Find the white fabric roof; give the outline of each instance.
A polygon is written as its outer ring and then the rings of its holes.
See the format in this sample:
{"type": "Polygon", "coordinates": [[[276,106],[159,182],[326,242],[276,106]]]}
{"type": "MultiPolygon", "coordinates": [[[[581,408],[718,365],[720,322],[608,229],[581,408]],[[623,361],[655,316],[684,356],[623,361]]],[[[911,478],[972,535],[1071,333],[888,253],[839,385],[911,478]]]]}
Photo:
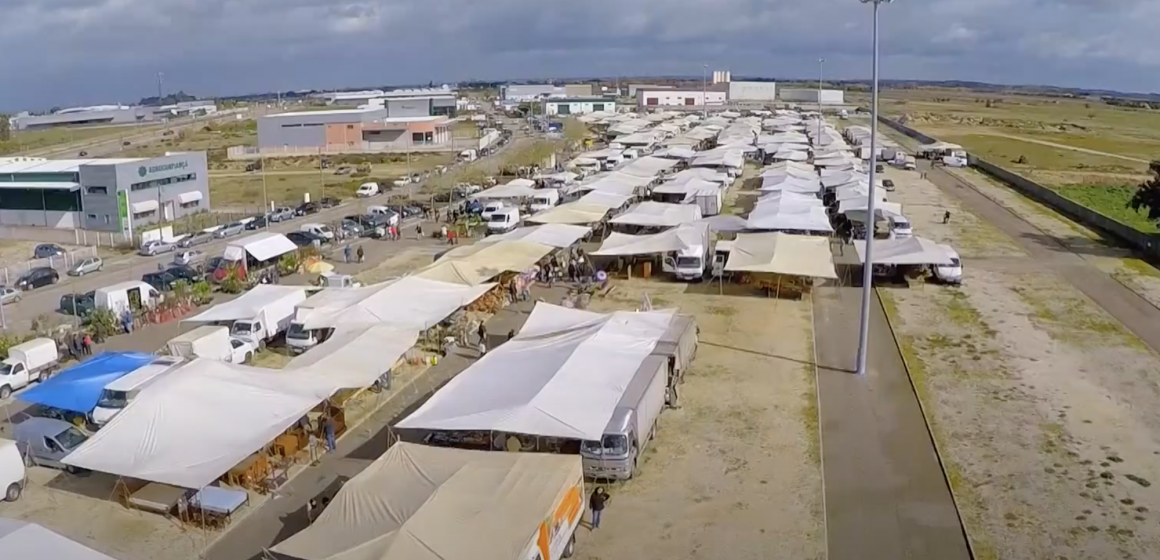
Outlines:
{"type": "Polygon", "coordinates": [[[714,150],[713,152],[706,152],[691,161],[690,166],[695,167],[715,167],[722,166],[736,168],[741,168],[745,162],[743,156],[740,152],[730,151],[727,152],[714,150]]]}
{"type": "Polygon", "coordinates": [[[625,212],[611,219],[609,223],[645,226],[672,227],[702,219],[700,208],[694,205],[665,203],[650,201],[645,201],[635,205],[625,212]]]}
{"type": "Polygon", "coordinates": [[[592,228],[584,226],[563,224],[546,224],[536,226],[522,227],[505,234],[486,237],[477,243],[492,243],[500,241],[513,241],[520,240],[542,244],[558,248],[570,247],[590,232],[592,228]]]}
{"type": "Polygon", "coordinates": [[[447,252],[434,263],[416,272],[415,276],[432,280],[467,286],[481,285],[503,272],[523,272],[529,270],[540,260],[555,249],[551,246],[522,240],[462,246],[447,252]]]}
{"type": "Polygon", "coordinates": [[[182,320],[189,322],[224,322],[251,319],[255,318],[263,309],[274,307],[291,309],[306,300],[306,292],[304,286],[275,285],[271,284],[260,284],[236,299],[216,305],[198,315],[182,320]]]}
{"type": "Polygon", "coordinates": [[[809,156],[808,152],[782,148],[777,151],[772,157],[775,159],[788,161],[803,162],[808,160],[809,156]]]}
{"type": "Polygon", "coordinates": [[[772,273],[823,278],[837,278],[828,238],[812,236],[793,235],[776,232],[739,234],[733,244],[725,267],[726,271],[738,271],[772,273]]]}
{"type": "Polygon", "coordinates": [[[680,171],[671,177],[667,182],[675,183],[698,179],[724,184],[730,181],[726,173],[711,169],[703,168],[691,168],[680,171]]]}
{"type": "Polygon", "coordinates": [[[181,193],[178,195],[178,199],[181,204],[186,204],[202,200],[203,198],[203,193],[199,190],[198,190],[181,193]]]}
{"type": "Polygon", "coordinates": [[[526,185],[515,185],[508,183],[509,184],[499,185],[474,194],[469,197],[472,199],[509,198],[524,198],[533,196],[537,193],[536,189],[526,185]]]}
{"type": "Polygon", "coordinates": [[[287,371],[234,365],[211,359],[198,358],[184,366],[179,375],[163,376],[144,391],[97,433],[64,459],[67,465],[191,489],[202,488],[266,445],[315,406],[330,396],[336,388],[330,382],[311,371],[287,371]]]}
{"type": "Polygon", "coordinates": [[[326,288],[298,305],[300,317],[304,310],[310,310],[303,325],[308,329],[363,326],[381,324],[400,330],[424,330],[443,320],[460,308],[473,302],[494,285],[488,284],[470,286],[427,279],[415,276],[408,276],[394,281],[358,288],[326,288]]]}
{"type": "Polygon", "coordinates": [[[339,328],[328,340],[293,359],[286,366],[286,370],[307,369],[320,379],[324,379],[337,388],[362,388],[371,386],[380,376],[391,368],[417,342],[418,332],[414,330],[400,330],[384,325],[374,325],[351,328],[339,328]]]}
{"type": "Polygon", "coordinates": [[[696,157],[697,153],[695,150],[685,147],[676,146],[655,152],[657,157],[672,158],[683,160],[691,159],[696,157]]]}
{"type": "Polygon", "coordinates": [[[257,260],[263,261],[295,251],[299,248],[283,234],[271,232],[262,232],[238,240],[228,244],[223,254],[223,258],[228,261],[243,261],[244,253],[248,253],[257,260]]]}
{"type": "MultiPolygon", "coordinates": [[[[943,247],[932,241],[919,237],[911,237],[903,239],[874,240],[873,253],[873,264],[908,265],[953,265],[951,258],[943,247]]],[[[865,264],[865,240],[854,240],[853,244],[860,262],[865,264]]]]}
{"type": "MultiPolygon", "coordinates": [[[[857,214],[864,218],[868,207],[866,198],[859,198],[843,200],[839,204],[839,213],[846,214],[857,214]]],[[[898,216],[902,216],[902,205],[899,203],[881,202],[875,202],[875,214],[881,217],[898,216]]],[[[856,219],[852,215],[850,219],[856,219]]]]}
{"type": "Polygon", "coordinates": [[[132,213],[137,214],[157,210],[159,206],[158,200],[150,199],[131,203],[130,206],[132,213]]]}
{"type": "Polygon", "coordinates": [[[35,559],[52,560],[114,560],[113,558],[69,539],[37,524],[9,518],[0,518],[0,558],[15,560],[31,560],[35,559]]]}
{"type": "Polygon", "coordinates": [[[651,156],[647,156],[630,162],[617,170],[618,172],[639,177],[652,178],[659,174],[676,166],[679,162],[675,160],[651,156]]]}
{"type": "Polygon", "coordinates": [[[582,203],[578,201],[560,205],[526,218],[528,222],[544,224],[591,224],[601,221],[609,211],[610,207],[597,203],[582,203]]]}
{"type": "Polygon", "coordinates": [[[680,181],[670,181],[653,188],[652,192],[656,194],[683,194],[713,190],[721,190],[722,184],[717,182],[704,180],[694,177],[690,177],[680,181]]]}
{"type": "Polygon", "coordinates": [[[750,214],[747,221],[747,228],[755,230],[792,230],[829,232],[833,231],[824,207],[819,203],[815,205],[805,205],[799,202],[789,203],[785,201],[771,201],[765,202],[758,202],[750,214]]]}
{"type": "MultiPolygon", "coordinates": [[[[311,525],[272,548],[275,553],[305,560],[514,560],[520,558],[541,526],[557,510],[574,506],[565,500],[586,499],[582,491],[582,461],[578,455],[497,452],[443,448],[399,442],[341,487],[334,499],[311,525]]],[[[574,518],[560,520],[565,526],[574,522],[574,518]]],[[[582,514],[582,506],[573,515],[582,514]]]]}
{"type": "Polygon", "coordinates": [[[604,207],[610,210],[622,207],[633,198],[631,195],[621,194],[605,191],[592,191],[585,195],[575,202],[579,204],[591,205],[604,207]]]}
{"type": "Polygon", "coordinates": [[[688,224],[658,233],[646,235],[629,235],[616,232],[612,232],[597,251],[590,253],[596,256],[622,256],[659,254],[682,251],[698,244],[702,245],[708,242],[709,224],[701,221],[696,224],[688,224]]]}
{"type": "Polygon", "coordinates": [[[784,191],[804,193],[816,193],[822,190],[822,185],[820,181],[816,176],[812,178],[803,178],[791,175],[781,176],[766,176],[762,178],[762,182],[761,191],[784,191]]]}
{"type": "Polygon", "coordinates": [[[450,381],[415,412],[397,424],[397,428],[431,430],[480,430],[598,441],[631,379],[666,331],[674,316],[672,311],[646,312],[618,312],[606,315],[538,303],[518,335],[486,355],[450,381]]]}

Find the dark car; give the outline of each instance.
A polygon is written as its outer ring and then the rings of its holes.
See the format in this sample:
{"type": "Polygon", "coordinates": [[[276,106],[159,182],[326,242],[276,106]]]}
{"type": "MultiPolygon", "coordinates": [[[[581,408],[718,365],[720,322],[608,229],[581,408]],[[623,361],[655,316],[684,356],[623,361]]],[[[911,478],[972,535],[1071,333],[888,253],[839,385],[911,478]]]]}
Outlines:
{"type": "Polygon", "coordinates": [[[203,275],[195,268],[190,266],[181,265],[177,266],[174,266],[164,271],[179,280],[183,280],[190,284],[196,283],[201,280],[203,275]]]}
{"type": "Polygon", "coordinates": [[[245,230],[256,230],[265,228],[267,225],[267,220],[266,216],[258,216],[253,219],[245,224],[245,230]]]}
{"type": "Polygon", "coordinates": [[[18,279],[15,286],[18,289],[27,291],[44,286],[55,284],[59,281],[59,274],[56,270],[46,267],[38,267],[30,270],[18,279]]]}
{"type": "Polygon", "coordinates": [[[61,256],[65,256],[65,250],[59,246],[54,244],[40,244],[35,247],[33,254],[33,258],[37,258],[37,259],[61,256]]]}
{"type": "Polygon", "coordinates": [[[75,315],[81,317],[85,317],[95,309],[95,292],[91,291],[84,294],[66,294],[60,298],[59,306],[59,310],[64,313],[70,315],[75,315]]]}
{"type": "Polygon", "coordinates": [[[174,285],[179,279],[168,272],[155,272],[153,273],[148,273],[142,276],[141,281],[145,282],[160,292],[168,292],[172,290],[174,285]]]}
{"type": "Polygon", "coordinates": [[[307,232],[298,231],[300,232],[291,232],[284,235],[299,247],[303,247],[313,245],[316,241],[320,244],[324,243],[327,239],[307,232]]]}
{"type": "Polygon", "coordinates": [[[338,206],[341,200],[331,197],[324,197],[319,200],[320,207],[325,208],[332,208],[338,206]]]}
{"type": "Polygon", "coordinates": [[[297,207],[295,210],[296,215],[303,216],[316,213],[320,211],[321,207],[319,203],[313,202],[305,202],[297,207]]]}

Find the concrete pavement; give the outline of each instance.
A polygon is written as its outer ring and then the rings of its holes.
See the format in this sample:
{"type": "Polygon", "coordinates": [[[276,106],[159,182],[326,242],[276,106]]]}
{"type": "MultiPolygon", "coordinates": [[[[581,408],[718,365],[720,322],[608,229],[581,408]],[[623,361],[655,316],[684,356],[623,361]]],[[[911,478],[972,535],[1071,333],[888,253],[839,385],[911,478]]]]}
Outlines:
{"type": "Polygon", "coordinates": [[[950,560],[970,560],[963,529],[912,386],[881,306],[875,297],[872,308],[868,373],[864,376],[854,375],[860,307],[860,288],[829,285],[816,289],[813,296],[815,329],[828,554],[830,560],[894,560],[906,558],[950,560]]]}

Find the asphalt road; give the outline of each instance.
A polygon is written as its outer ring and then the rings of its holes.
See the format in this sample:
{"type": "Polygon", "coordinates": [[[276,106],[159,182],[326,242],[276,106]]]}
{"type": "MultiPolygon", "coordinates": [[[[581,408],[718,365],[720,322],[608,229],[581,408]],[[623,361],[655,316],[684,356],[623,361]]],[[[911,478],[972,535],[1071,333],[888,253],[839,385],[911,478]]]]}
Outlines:
{"type": "MultiPolygon", "coordinates": [[[[7,331],[24,332],[31,330],[31,320],[45,314],[53,314],[59,317],[70,317],[58,312],[60,298],[67,294],[84,293],[121,282],[140,279],[143,274],[157,271],[159,263],[167,265],[172,262],[173,252],[152,257],[129,255],[107,258],[102,271],[77,278],[62,275],[59,284],[25,292],[20,303],[3,306],[4,324],[7,331]]],[[[326,209],[315,214],[271,225],[269,231],[284,233],[298,230],[302,224],[316,222],[329,223],[339,221],[343,216],[362,213],[367,205],[386,204],[391,195],[414,194],[422,185],[416,184],[399,189],[394,189],[374,197],[347,200],[335,208],[326,209]]],[[[496,156],[518,145],[530,141],[529,137],[514,136],[510,143],[495,154],[475,163],[494,175],[498,170],[500,159],[496,156]]],[[[212,256],[221,255],[227,244],[258,232],[247,232],[242,235],[214,241],[194,248],[212,256]]]]}

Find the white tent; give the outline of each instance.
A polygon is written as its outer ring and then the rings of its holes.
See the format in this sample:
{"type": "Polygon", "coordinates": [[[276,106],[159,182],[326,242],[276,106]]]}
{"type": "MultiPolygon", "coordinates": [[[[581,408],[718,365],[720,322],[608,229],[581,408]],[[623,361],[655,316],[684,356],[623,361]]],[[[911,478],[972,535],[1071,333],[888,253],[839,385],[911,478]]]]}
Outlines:
{"type": "Polygon", "coordinates": [[[770,201],[756,204],[747,221],[747,229],[758,230],[766,230],[832,232],[833,230],[824,207],[819,201],[817,205],[806,205],[799,202],[789,203],[785,201],[770,201]]]}
{"type": "MultiPolygon", "coordinates": [[[[873,265],[952,265],[953,261],[944,248],[932,241],[917,236],[904,239],[873,240],[873,265]]],[[[860,262],[865,264],[865,240],[854,240],[853,244],[860,262]]]]}
{"type": "Polygon", "coordinates": [[[473,302],[494,285],[486,284],[471,286],[422,278],[417,276],[408,276],[396,280],[359,288],[331,288],[325,289],[298,305],[299,313],[310,309],[303,326],[310,329],[363,326],[382,324],[401,330],[424,330],[443,320],[460,308],[473,302]]]}
{"type": "MultiPolygon", "coordinates": [[[[852,202],[860,200],[864,201],[869,195],[869,189],[867,185],[860,185],[854,184],[838,188],[835,192],[835,200],[840,203],[852,202]]],[[[882,202],[886,201],[885,191],[881,189],[875,189],[875,199],[882,202]]],[[[865,203],[863,201],[860,207],[864,207],[865,203]]]]}
{"type": "Polygon", "coordinates": [[[414,275],[425,279],[466,286],[476,286],[481,285],[504,272],[523,272],[530,269],[545,256],[552,252],[555,248],[551,246],[522,240],[462,246],[447,252],[434,263],[418,271],[414,275]]]}
{"type": "Polygon", "coordinates": [[[439,390],[416,411],[396,425],[400,429],[437,430],[476,430],[599,441],[612,414],[633,376],[664,334],[674,316],[672,311],[650,312],[618,312],[606,315],[540,303],[533,310],[519,334],[474,363],[439,390]]]}
{"type": "Polygon", "coordinates": [[[291,360],[284,370],[307,369],[320,379],[325,379],[335,387],[355,389],[369,387],[382,375],[393,367],[396,362],[417,342],[418,333],[414,330],[399,330],[383,324],[350,328],[341,327],[326,341],[302,355],[291,360]]]}
{"type": "Polygon", "coordinates": [[[670,181],[653,188],[652,191],[655,194],[684,194],[700,192],[710,189],[722,189],[722,184],[718,182],[706,180],[694,177],[687,177],[681,180],[670,181]]]}
{"type": "Polygon", "coordinates": [[[709,229],[709,224],[702,222],[694,224],[688,224],[658,233],[645,235],[632,235],[615,232],[611,233],[598,250],[590,253],[595,256],[620,256],[660,254],[683,251],[697,245],[704,245],[708,243],[709,229]]]}
{"type": "Polygon", "coordinates": [[[704,224],[709,225],[710,231],[717,232],[735,232],[744,231],[747,226],[747,220],[739,216],[728,214],[719,214],[719,215],[707,217],[694,223],[693,226],[704,224]]]}
{"type": "Polygon", "coordinates": [[[69,539],[37,524],[9,518],[0,518],[0,558],[7,560],[114,560],[113,558],[69,539]]]}
{"type": "Polygon", "coordinates": [[[179,374],[162,377],[143,392],[105,426],[64,459],[66,465],[192,489],[201,489],[273,440],[336,390],[331,382],[308,370],[282,371],[228,364],[216,360],[199,358],[185,365],[179,374]]]}
{"type": "Polygon", "coordinates": [[[817,196],[809,193],[797,192],[789,190],[779,191],[763,192],[758,199],[757,204],[776,203],[791,205],[812,206],[822,206],[822,201],[817,196]]]}
{"type": "Polygon", "coordinates": [[[680,160],[687,160],[695,158],[697,156],[697,152],[691,148],[677,146],[661,150],[655,153],[656,157],[668,158],[680,160]]]}
{"type": "Polygon", "coordinates": [[[478,242],[480,244],[493,243],[501,241],[515,241],[519,240],[542,244],[558,248],[564,248],[569,247],[591,232],[591,227],[563,224],[545,224],[537,226],[522,227],[505,234],[488,236],[478,242]]]}
{"type": "Polygon", "coordinates": [[[721,151],[715,150],[712,152],[706,152],[691,161],[690,167],[720,167],[741,168],[744,163],[743,155],[739,152],[735,151],[721,151]]]}
{"type": "Polygon", "coordinates": [[[733,244],[725,267],[725,271],[734,271],[772,273],[823,278],[837,278],[828,238],[812,236],[793,235],[776,232],[746,233],[739,234],[733,244]]]}
{"type": "Polygon", "coordinates": [[[216,305],[198,315],[182,320],[189,322],[227,322],[252,319],[264,310],[274,308],[281,310],[293,310],[295,306],[306,300],[306,292],[304,286],[290,286],[266,284],[260,284],[236,299],[216,305]]]}
{"type": "Polygon", "coordinates": [[[651,179],[657,175],[666,171],[679,164],[676,160],[651,156],[647,156],[630,162],[617,170],[620,173],[651,179]]]}
{"type": "MultiPolygon", "coordinates": [[[[516,198],[529,198],[539,193],[531,186],[519,184],[512,184],[515,180],[510,183],[496,186],[474,194],[470,195],[470,199],[493,199],[516,198]]],[[[524,179],[516,179],[522,181],[524,179]]]]}
{"type": "Polygon", "coordinates": [[[801,178],[796,176],[788,175],[783,177],[767,176],[762,178],[762,182],[761,191],[784,191],[804,193],[816,193],[822,190],[822,185],[816,176],[813,178],[801,178]]]}
{"type": "Polygon", "coordinates": [[[650,201],[645,201],[635,205],[625,212],[611,219],[610,223],[617,224],[658,227],[672,227],[702,219],[701,212],[699,207],[687,204],[673,204],[650,201]]]}
{"type": "Polygon", "coordinates": [[[642,131],[623,136],[617,137],[615,141],[625,146],[648,146],[654,144],[658,141],[658,134],[653,131],[642,131]]]}
{"type": "Polygon", "coordinates": [[[809,160],[809,153],[806,151],[795,150],[783,147],[771,156],[773,159],[778,160],[799,162],[803,162],[809,160]]]}
{"type": "Polygon", "coordinates": [[[694,179],[698,179],[720,183],[724,185],[732,183],[727,173],[707,168],[691,168],[680,171],[673,176],[666,182],[675,183],[688,181],[694,179]]]}
{"type": "Polygon", "coordinates": [[[243,261],[247,253],[257,261],[265,261],[297,250],[298,247],[283,234],[271,232],[261,232],[229,243],[223,253],[223,259],[230,262],[243,261]]]}
{"type": "MultiPolygon", "coordinates": [[[[860,221],[864,221],[865,214],[868,209],[868,199],[864,198],[848,199],[840,202],[838,212],[842,214],[847,214],[851,220],[860,221]]],[[[875,213],[879,218],[883,218],[902,215],[902,205],[899,203],[895,203],[876,201],[875,206],[875,213]]]]}
{"type": "Polygon", "coordinates": [[[608,213],[611,208],[603,203],[591,202],[583,203],[577,200],[576,202],[566,203],[528,217],[527,222],[543,224],[562,224],[585,225],[600,222],[608,213]]]}
{"type": "MultiPolygon", "coordinates": [[[[401,442],[395,444],[359,474],[345,483],[331,502],[307,528],[272,547],[277,556],[309,560],[520,560],[534,537],[555,529],[544,520],[552,517],[552,523],[567,526],[577,522],[584,508],[582,461],[578,454],[516,453],[452,449],[401,442]]],[[[560,541],[551,546],[556,552],[564,545],[560,541]]]]}

